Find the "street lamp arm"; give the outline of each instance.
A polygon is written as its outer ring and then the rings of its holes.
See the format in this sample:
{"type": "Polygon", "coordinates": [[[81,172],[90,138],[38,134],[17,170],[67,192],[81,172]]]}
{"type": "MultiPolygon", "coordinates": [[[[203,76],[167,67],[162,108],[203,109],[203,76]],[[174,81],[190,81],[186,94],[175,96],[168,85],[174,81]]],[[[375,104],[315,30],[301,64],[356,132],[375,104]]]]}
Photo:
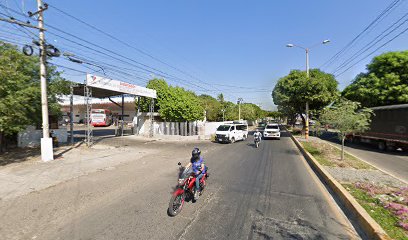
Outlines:
{"type": "Polygon", "coordinates": [[[300,48],[306,50],[308,49],[304,47],[299,45],[293,44],[287,44],[286,47],[295,47],[300,48]]]}
{"type": "Polygon", "coordinates": [[[326,44],[330,43],[330,40],[325,40],[321,42],[319,42],[317,43],[308,48],[309,49],[315,48],[315,47],[326,44]]]}

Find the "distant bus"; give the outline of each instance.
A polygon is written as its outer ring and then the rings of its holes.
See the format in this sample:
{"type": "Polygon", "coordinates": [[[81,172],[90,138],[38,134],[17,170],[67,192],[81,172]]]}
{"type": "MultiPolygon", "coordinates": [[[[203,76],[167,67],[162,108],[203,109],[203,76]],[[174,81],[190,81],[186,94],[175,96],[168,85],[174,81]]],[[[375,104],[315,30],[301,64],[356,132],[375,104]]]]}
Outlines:
{"type": "Polygon", "coordinates": [[[101,126],[110,126],[112,123],[112,114],[110,110],[106,109],[92,109],[91,116],[91,123],[94,127],[101,126]]]}

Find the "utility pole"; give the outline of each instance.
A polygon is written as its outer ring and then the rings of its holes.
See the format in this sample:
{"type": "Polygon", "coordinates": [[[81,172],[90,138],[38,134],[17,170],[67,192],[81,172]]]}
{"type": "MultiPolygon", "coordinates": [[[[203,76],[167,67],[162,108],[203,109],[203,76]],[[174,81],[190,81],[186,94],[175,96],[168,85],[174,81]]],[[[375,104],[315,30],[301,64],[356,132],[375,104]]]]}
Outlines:
{"type": "Polygon", "coordinates": [[[225,109],[220,110],[222,111],[223,115],[223,123],[225,120],[225,109]]]}
{"type": "Polygon", "coordinates": [[[238,119],[240,122],[241,118],[241,113],[240,106],[243,100],[242,98],[238,98],[238,103],[237,101],[239,108],[239,119],[238,119]]]}
{"type": "Polygon", "coordinates": [[[73,84],[71,84],[70,89],[70,141],[71,145],[74,145],[74,141],[73,128],[73,121],[74,117],[73,108],[73,98],[74,88],[73,84]]]}
{"type": "MultiPolygon", "coordinates": [[[[308,140],[309,136],[309,113],[308,115],[309,107],[309,103],[310,102],[306,101],[305,116],[305,139],[308,140]]],[[[310,77],[309,70],[309,48],[307,48],[305,49],[306,53],[306,71],[307,79],[308,81],[310,77]]]]}
{"type": "Polygon", "coordinates": [[[41,93],[42,115],[43,138],[41,140],[41,157],[42,161],[49,161],[54,159],[53,154],[53,146],[52,139],[49,134],[49,119],[48,110],[47,87],[47,82],[46,78],[47,76],[46,67],[45,62],[46,64],[46,50],[44,28],[44,24],[43,13],[48,7],[45,3],[43,6],[42,0],[37,0],[37,8],[38,6],[37,12],[30,14],[30,17],[38,14],[38,26],[39,30],[40,50],[40,71],[41,93]]]}

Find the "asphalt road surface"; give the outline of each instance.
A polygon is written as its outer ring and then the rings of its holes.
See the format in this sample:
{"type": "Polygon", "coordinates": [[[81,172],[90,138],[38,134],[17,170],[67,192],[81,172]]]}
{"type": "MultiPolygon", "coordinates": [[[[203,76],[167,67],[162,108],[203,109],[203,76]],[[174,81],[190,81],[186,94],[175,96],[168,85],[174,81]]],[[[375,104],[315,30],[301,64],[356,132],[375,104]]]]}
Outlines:
{"type": "MultiPolygon", "coordinates": [[[[369,144],[361,143],[357,144],[348,142],[346,142],[345,150],[370,163],[376,167],[408,183],[408,152],[396,151],[382,151],[378,150],[375,146],[369,144]]],[[[336,134],[332,133],[326,133],[321,136],[321,138],[332,142],[336,144],[341,148],[340,142],[336,134]]]]}
{"type": "Polygon", "coordinates": [[[203,151],[205,160],[211,174],[206,190],[198,201],[186,203],[181,213],[175,217],[168,217],[167,208],[171,193],[177,179],[177,161],[187,162],[191,149],[196,144],[184,143],[175,144],[153,143],[152,147],[163,149],[160,153],[132,162],[77,178],[58,185],[11,200],[0,200],[0,234],[7,239],[242,239],[347,239],[358,238],[350,224],[308,166],[288,136],[284,132],[280,140],[269,140],[261,142],[259,149],[254,148],[251,140],[230,144],[202,143],[198,145],[203,151]]]}

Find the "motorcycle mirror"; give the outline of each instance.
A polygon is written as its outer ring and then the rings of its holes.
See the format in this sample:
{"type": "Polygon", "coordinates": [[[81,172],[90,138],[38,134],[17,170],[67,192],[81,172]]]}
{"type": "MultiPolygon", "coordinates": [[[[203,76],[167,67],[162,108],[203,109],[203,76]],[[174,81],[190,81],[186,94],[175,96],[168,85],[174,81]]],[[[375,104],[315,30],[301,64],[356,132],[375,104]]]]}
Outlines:
{"type": "Polygon", "coordinates": [[[181,162],[178,162],[178,165],[181,166],[181,162]]]}

